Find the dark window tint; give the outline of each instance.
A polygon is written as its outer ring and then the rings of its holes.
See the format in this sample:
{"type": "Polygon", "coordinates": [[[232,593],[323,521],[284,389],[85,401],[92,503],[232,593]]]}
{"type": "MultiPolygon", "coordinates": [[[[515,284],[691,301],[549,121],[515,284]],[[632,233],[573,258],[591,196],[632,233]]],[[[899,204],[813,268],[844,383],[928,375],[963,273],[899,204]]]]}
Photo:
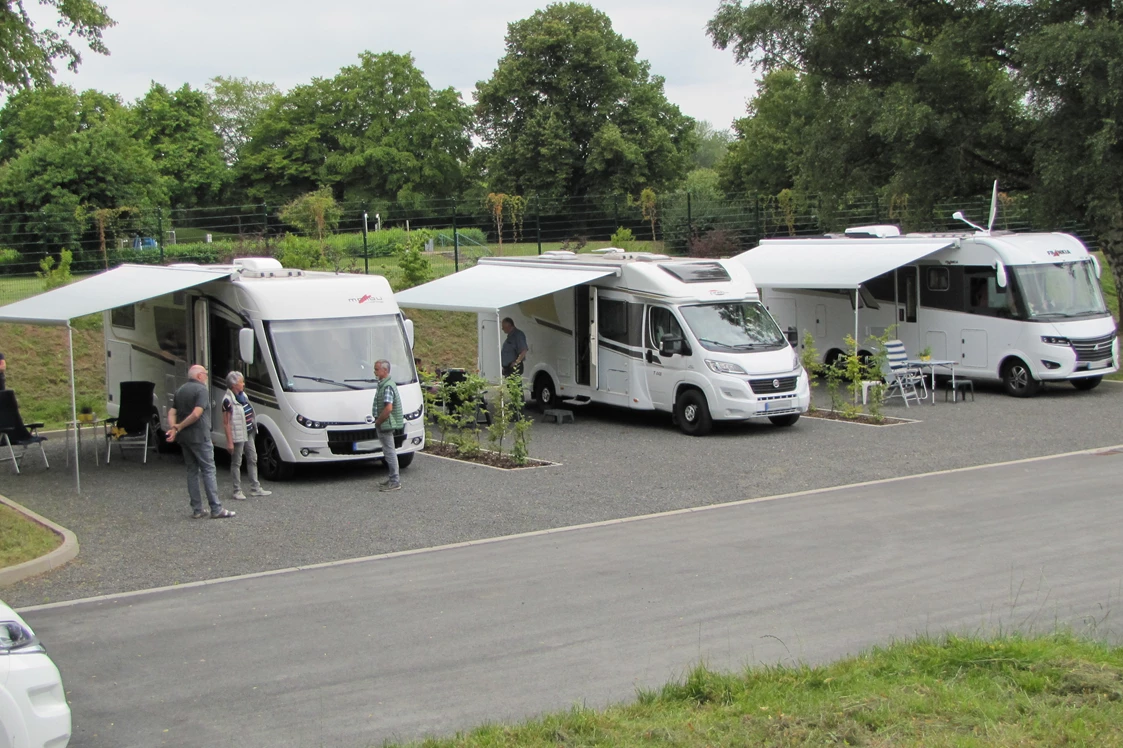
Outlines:
{"type": "Polygon", "coordinates": [[[603,338],[617,342],[628,343],[628,334],[629,322],[626,302],[619,300],[598,298],[598,334],[603,338]]]}
{"type": "Polygon", "coordinates": [[[862,286],[875,300],[891,302],[895,301],[894,285],[894,274],[891,272],[866,281],[862,286]]]}
{"type": "Polygon", "coordinates": [[[111,311],[111,325],[115,327],[133,330],[135,329],[135,304],[116,308],[111,311]]]}
{"type": "Polygon", "coordinates": [[[698,262],[696,263],[668,264],[660,264],[659,267],[671,275],[686,283],[700,283],[727,282],[731,279],[726,269],[719,263],[710,262],[706,263],[698,262]]]}
{"type": "Polygon", "coordinates": [[[929,267],[925,269],[925,275],[927,280],[926,285],[927,291],[940,292],[944,292],[950,290],[950,276],[949,269],[945,267],[929,267]]]}

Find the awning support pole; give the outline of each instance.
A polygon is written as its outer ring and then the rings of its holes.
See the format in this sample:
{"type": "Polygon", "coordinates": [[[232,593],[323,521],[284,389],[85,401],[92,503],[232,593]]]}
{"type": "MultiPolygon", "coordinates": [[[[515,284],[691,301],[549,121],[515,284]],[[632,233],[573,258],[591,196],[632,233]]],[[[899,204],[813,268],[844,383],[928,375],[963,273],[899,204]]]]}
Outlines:
{"type": "Polygon", "coordinates": [[[502,384],[503,380],[502,354],[503,338],[501,311],[497,308],[496,311],[497,351],[499,366],[497,370],[499,373],[499,383],[502,384]]]}
{"type": "Polygon", "coordinates": [[[77,422],[75,377],[74,366],[73,341],[73,331],[69,319],[67,325],[69,357],[72,415],[72,420],[76,433],[74,443],[74,458],[76,482],[76,490],[79,495],[81,493],[80,478],[80,470],[77,432],[78,426],[77,422]]]}
{"type": "Polygon", "coordinates": [[[855,287],[854,294],[854,314],[855,318],[854,323],[854,336],[856,351],[860,348],[859,333],[859,293],[860,285],[855,287]]]}

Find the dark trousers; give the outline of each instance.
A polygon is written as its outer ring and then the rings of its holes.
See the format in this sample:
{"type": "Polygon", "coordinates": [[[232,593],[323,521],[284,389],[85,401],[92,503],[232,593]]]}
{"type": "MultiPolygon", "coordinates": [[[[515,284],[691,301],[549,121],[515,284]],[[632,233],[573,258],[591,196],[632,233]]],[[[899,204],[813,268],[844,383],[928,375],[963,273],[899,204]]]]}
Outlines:
{"type": "Polygon", "coordinates": [[[517,372],[518,376],[523,376],[523,363],[514,363],[502,366],[502,376],[506,378],[517,372]]]}

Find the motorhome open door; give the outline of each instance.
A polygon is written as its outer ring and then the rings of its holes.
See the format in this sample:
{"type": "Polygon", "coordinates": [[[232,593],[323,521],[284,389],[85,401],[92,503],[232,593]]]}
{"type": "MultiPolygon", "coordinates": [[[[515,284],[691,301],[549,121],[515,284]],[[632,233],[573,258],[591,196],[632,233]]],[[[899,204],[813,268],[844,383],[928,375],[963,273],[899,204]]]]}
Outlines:
{"type": "Polygon", "coordinates": [[[481,376],[491,383],[498,383],[502,377],[501,354],[501,332],[498,313],[478,313],[478,366],[481,376]]]}
{"type": "Polygon", "coordinates": [[[192,351],[193,357],[190,363],[204,366],[209,370],[211,366],[210,358],[209,333],[209,300],[204,297],[195,297],[192,302],[192,351]]]}
{"type": "Polygon", "coordinates": [[[906,350],[911,357],[915,357],[920,351],[920,341],[918,319],[919,295],[919,267],[911,265],[898,268],[896,272],[897,278],[897,294],[895,338],[903,342],[906,350]]]}
{"type": "Polygon", "coordinates": [[[597,288],[590,285],[579,285],[574,287],[574,353],[576,364],[574,383],[580,385],[596,388],[597,382],[598,341],[597,336],[597,288]]]}

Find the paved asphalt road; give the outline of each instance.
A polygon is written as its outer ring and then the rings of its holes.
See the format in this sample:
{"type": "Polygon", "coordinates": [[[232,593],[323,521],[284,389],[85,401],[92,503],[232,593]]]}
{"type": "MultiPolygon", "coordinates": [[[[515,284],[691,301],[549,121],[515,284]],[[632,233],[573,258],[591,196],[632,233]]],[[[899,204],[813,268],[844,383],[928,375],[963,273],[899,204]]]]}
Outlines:
{"type": "Polygon", "coordinates": [[[701,660],[721,669],[752,663],[822,662],[898,637],[949,631],[983,633],[1014,628],[1047,632],[1062,624],[1119,640],[1115,609],[1123,592],[1123,504],[1118,499],[1123,453],[1109,450],[861,485],[352,562],[27,610],[26,614],[61,668],[74,712],[74,746],[365,746],[470,728],[483,721],[516,719],[581,702],[594,706],[632,698],[637,687],[656,687],[701,660]]]}

